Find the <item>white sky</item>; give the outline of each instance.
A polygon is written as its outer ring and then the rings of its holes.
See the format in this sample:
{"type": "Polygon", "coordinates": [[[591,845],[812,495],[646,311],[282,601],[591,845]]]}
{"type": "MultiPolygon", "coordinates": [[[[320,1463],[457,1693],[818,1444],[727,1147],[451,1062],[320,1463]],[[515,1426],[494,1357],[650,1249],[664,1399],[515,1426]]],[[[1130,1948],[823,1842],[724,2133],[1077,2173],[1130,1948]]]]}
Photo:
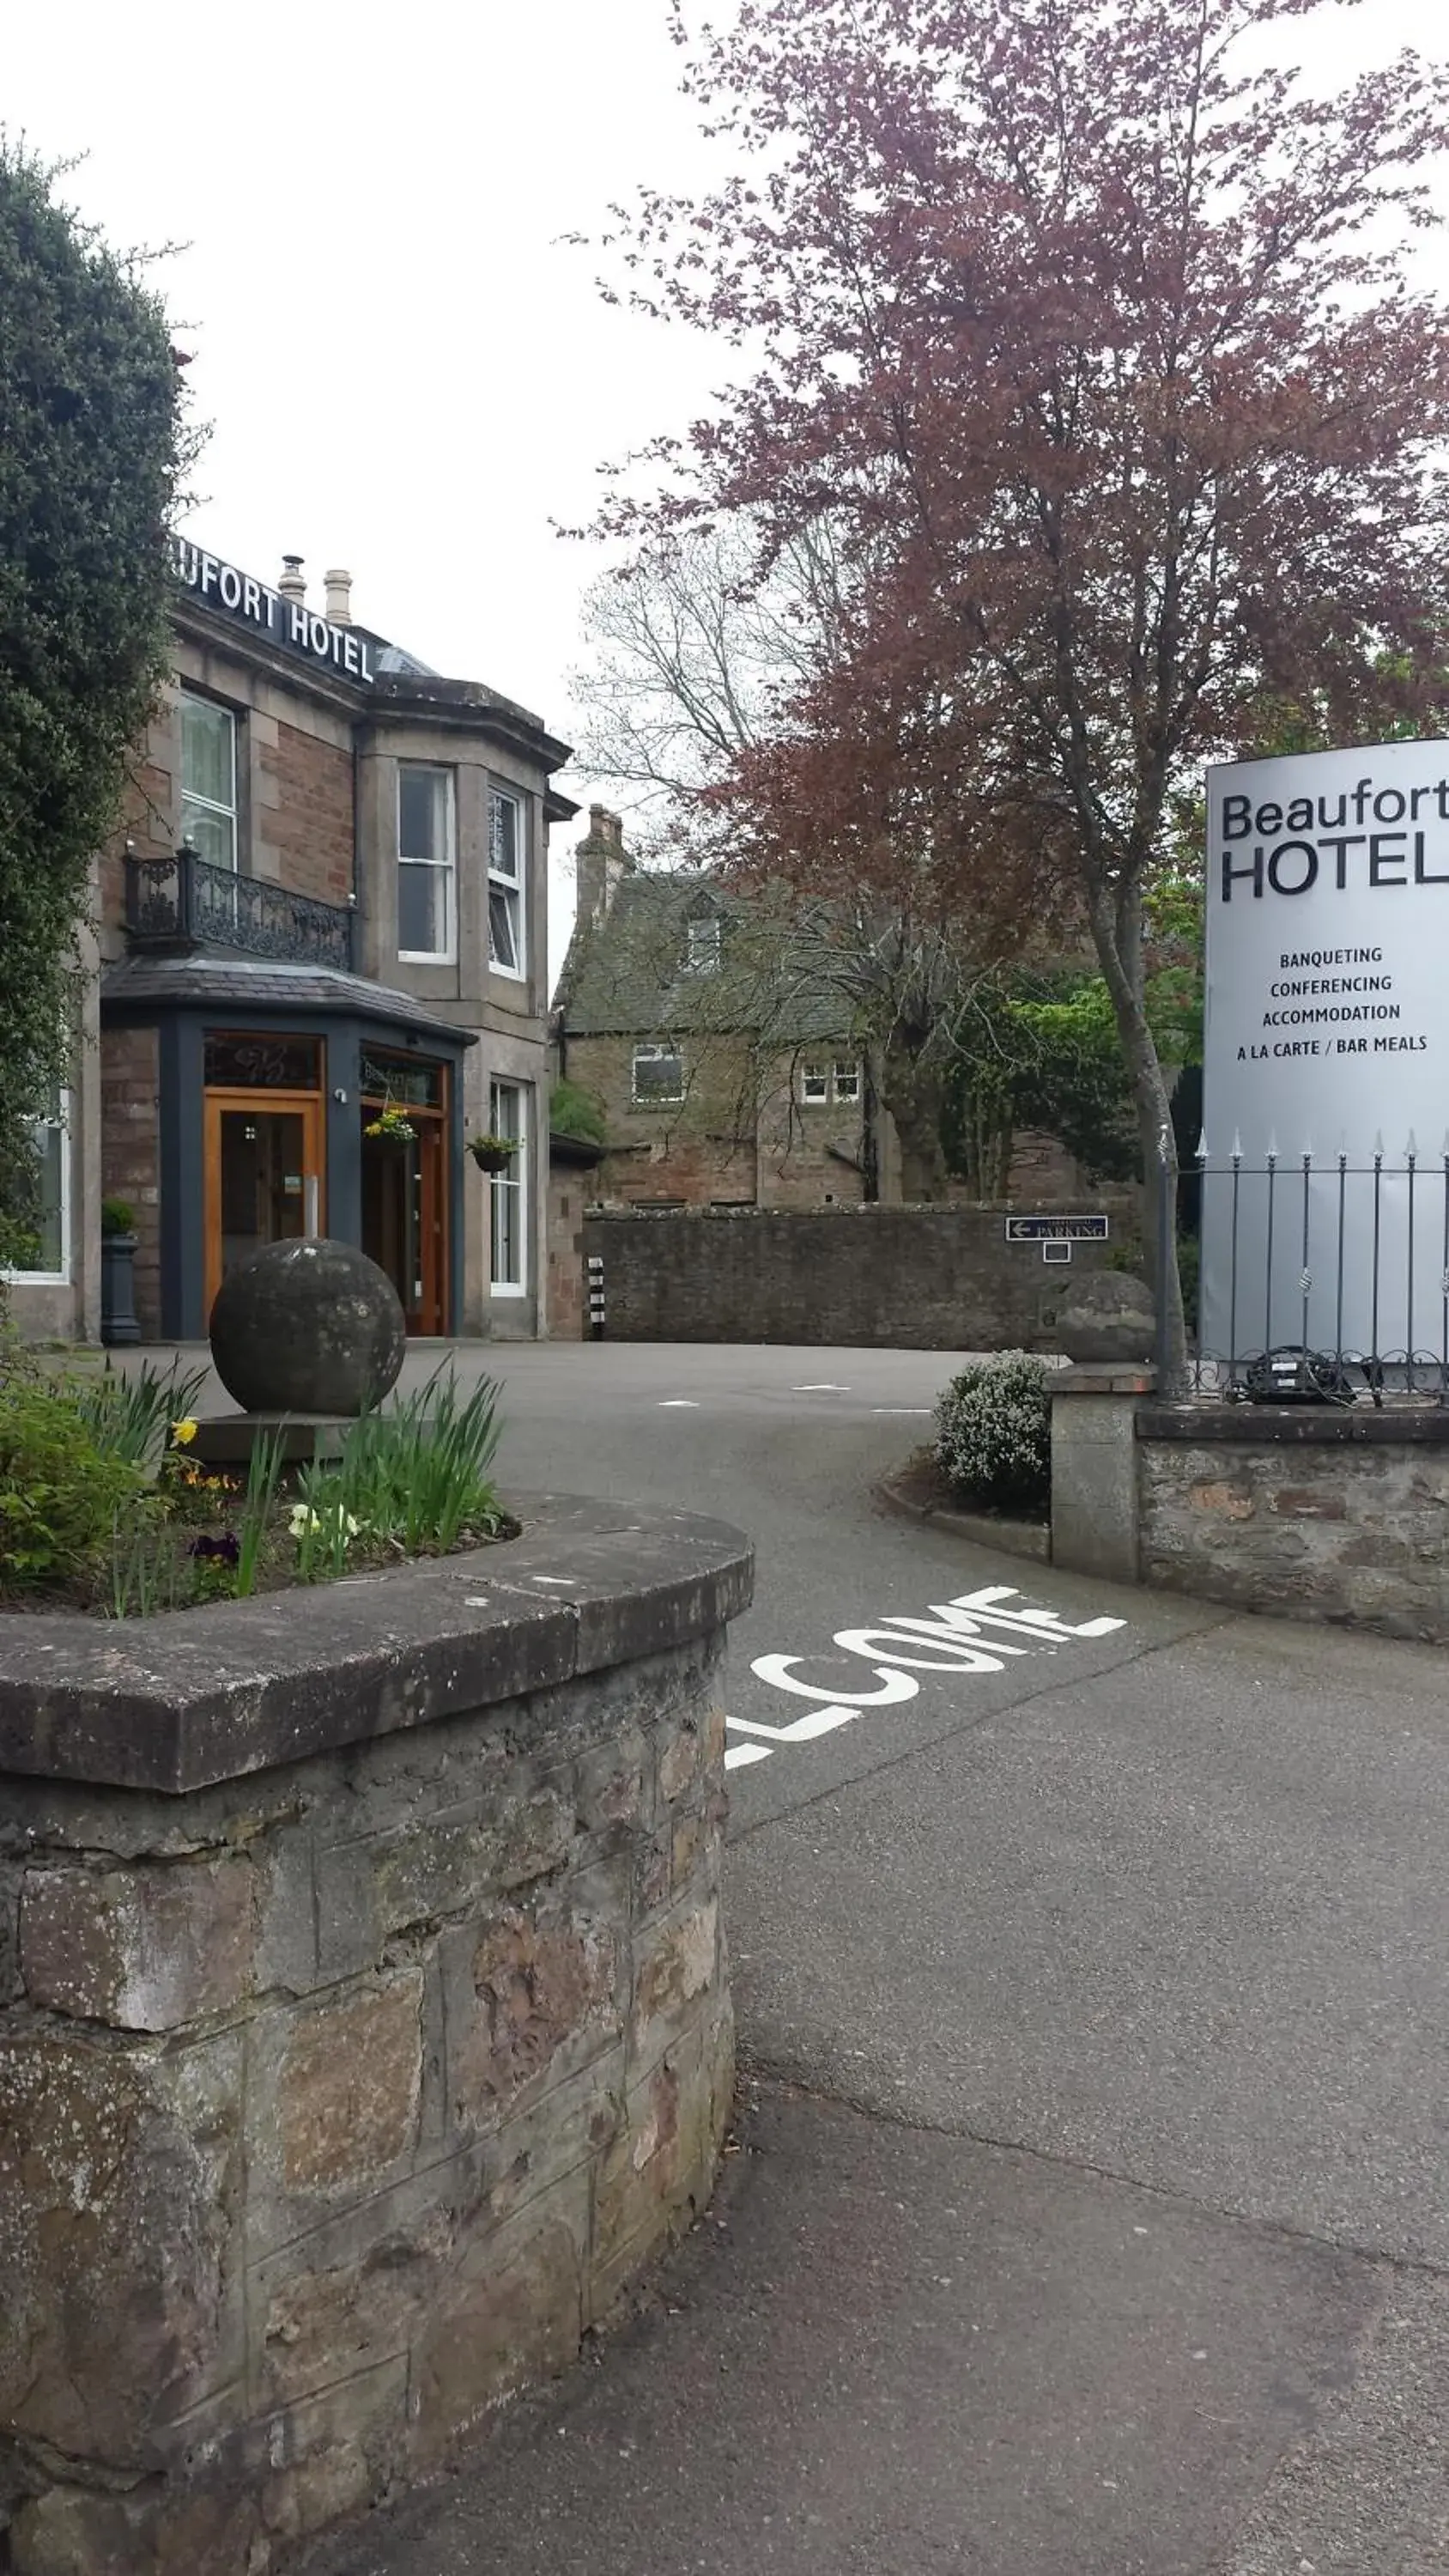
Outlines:
{"type": "MultiPolygon", "coordinates": [[[[550,532],[593,515],[601,464],[690,419],[726,369],[699,340],[605,306],[593,289],[599,261],[559,237],[602,229],[607,204],[643,183],[689,188],[708,166],[683,101],[661,0],[447,0],[370,17],[364,0],[205,0],[182,15],[147,22],[113,0],[5,7],[3,116],[45,157],[85,155],[66,192],[116,243],[185,244],[162,272],[199,417],[213,425],[187,530],[245,569],[275,580],[283,550],[301,552],[316,604],[326,566],[352,569],[354,614],[448,673],[480,679],[525,703],[569,739],[568,671],[580,661],[577,601],[599,558],[550,532]]],[[[1390,54],[1404,41],[1449,58],[1449,0],[1374,0],[1305,30],[1289,21],[1281,43],[1310,51],[1316,83],[1390,54]]],[[[572,898],[566,869],[555,869],[554,957],[561,955],[572,898]]],[[[1430,255],[1449,286],[1449,244],[1430,255]]],[[[587,802],[587,781],[558,782],[587,802]]],[[[577,834],[554,832],[561,856],[577,834]]]]}

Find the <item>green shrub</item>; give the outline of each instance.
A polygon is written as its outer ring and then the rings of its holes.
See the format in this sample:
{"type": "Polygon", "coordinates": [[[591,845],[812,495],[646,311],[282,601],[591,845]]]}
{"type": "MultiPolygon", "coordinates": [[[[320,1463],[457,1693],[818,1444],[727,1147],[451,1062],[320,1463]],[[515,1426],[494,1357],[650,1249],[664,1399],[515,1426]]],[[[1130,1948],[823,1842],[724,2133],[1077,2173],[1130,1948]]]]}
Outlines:
{"type": "Polygon", "coordinates": [[[604,1105],[598,1097],[584,1086],[565,1078],[554,1083],[550,1099],[549,1122],[552,1131],[587,1142],[604,1145],[607,1133],[604,1105]]]}
{"type": "Polygon", "coordinates": [[[937,1403],[934,1458],[959,1498],[971,1504],[1005,1512],[1045,1516],[1050,1504],[1050,1373],[1043,1361],[1018,1350],[967,1367],[950,1384],[937,1403]]]}
{"type": "Polygon", "coordinates": [[[9,1368],[0,1384],[0,1587],[64,1583],[110,1553],[119,1515],[134,1514],[145,1492],[145,1477],[137,1465],[96,1439],[74,1392],[23,1369],[9,1368]]]}
{"type": "Polygon", "coordinates": [[[101,1230],[104,1237],[132,1236],[135,1231],[135,1213],[129,1202],[119,1197],[107,1197],[101,1202],[101,1230]]]}

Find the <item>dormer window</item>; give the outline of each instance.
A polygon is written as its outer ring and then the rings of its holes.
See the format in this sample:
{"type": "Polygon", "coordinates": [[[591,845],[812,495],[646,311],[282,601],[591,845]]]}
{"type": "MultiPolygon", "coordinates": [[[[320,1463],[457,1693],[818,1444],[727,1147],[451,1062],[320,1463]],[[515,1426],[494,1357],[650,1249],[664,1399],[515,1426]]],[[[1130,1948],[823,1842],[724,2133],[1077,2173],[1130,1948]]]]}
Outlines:
{"type": "Polygon", "coordinates": [[[687,925],[686,971],[692,974],[710,974],[718,971],[721,954],[721,923],[717,916],[708,915],[690,921],[687,925]]]}

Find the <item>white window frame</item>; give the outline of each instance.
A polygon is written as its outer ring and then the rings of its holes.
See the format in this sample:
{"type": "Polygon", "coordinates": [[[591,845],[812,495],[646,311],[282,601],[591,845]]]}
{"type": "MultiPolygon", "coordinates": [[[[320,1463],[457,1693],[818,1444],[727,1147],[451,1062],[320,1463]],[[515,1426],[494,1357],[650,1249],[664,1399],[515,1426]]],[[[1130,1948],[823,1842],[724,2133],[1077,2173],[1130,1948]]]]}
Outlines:
{"type": "Polygon", "coordinates": [[[498,1134],[516,1134],[519,1142],[504,1171],[490,1176],[490,1292],[495,1298],[524,1297],[529,1293],[530,1143],[530,1085],[504,1077],[492,1077],[489,1092],[489,1131],[498,1134]],[[514,1192],[518,1278],[502,1279],[496,1275],[501,1216],[509,1201],[499,1193],[514,1192]],[[510,1094],[516,1106],[516,1126],[504,1124],[502,1094],[510,1094]]]}
{"type": "Polygon", "coordinates": [[[683,971],[697,976],[718,973],[721,964],[722,924],[718,916],[704,916],[688,922],[686,926],[686,953],[683,971]]]}
{"type": "Polygon", "coordinates": [[[57,1107],[54,1115],[30,1121],[32,1130],[58,1131],[60,1143],[59,1164],[60,1268],[52,1270],[7,1267],[0,1274],[7,1282],[23,1286],[70,1286],[73,1270],[70,1125],[71,1093],[63,1087],[57,1094],[57,1107]]]}
{"type": "Polygon", "coordinates": [[[527,809],[524,797],[509,790],[489,786],[487,802],[487,834],[488,953],[490,971],[516,981],[527,980],[527,809]],[[500,960],[494,948],[492,914],[494,887],[498,889],[508,909],[513,932],[516,961],[512,966],[500,960]],[[512,873],[495,865],[495,817],[503,805],[511,806],[515,815],[514,851],[515,865],[512,873]]]}
{"type": "Polygon", "coordinates": [[[633,1107],[645,1109],[680,1106],[685,1099],[685,1078],[682,1049],[666,1040],[635,1043],[631,1064],[631,1092],[633,1107]],[[679,1065],[679,1088],[673,1093],[653,1092],[641,1093],[638,1086],[638,1067],[642,1061],[656,1061],[673,1059],[679,1065]]]}
{"type": "Polygon", "coordinates": [[[833,1065],[831,1083],[833,1099],[838,1103],[854,1105],[859,1103],[861,1095],[861,1075],[859,1059],[836,1059],[833,1065]]]}
{"type": "MultiPolygon", "coordinates": [[[[185,808],[189,805],[206,814],[222,817],[230,826],[231,846],[230,871],[236,875],[240,866],[240,820],[238,786],[238,723],[236,710],[198,690],[182,687],[180,717],[182,737],[181,775],[181,835],[183,844],[189,839],[185,808]],[[230,753],[230,804],[225,804],[187,788],[185,781],[185,708],[188,701],[225,717],[229,733],[230,753]]],[[[209,860],[208,864],[229,864],[209,860]]]]}
{"type": "Polygon", "coordinates": [[[453,768],[441,763],[398,761],[395,808],[396,863],[400,888],[402,868],[431,868],[444,878],[444,946],[424,951],[403,948],[399,932],[398,961],[442,966],[457,962],[457,885],[456,780],[453,768]],[[440,859],[429,859],[403,852],[401,833],[402,790],[404,773],[421,772],[444,779],[444,856],[440,859]]]}
{"type": "Polygon", "coordinates": [[[830,1105],[830,1073],[827,1065],[814,1061],[802,1064],[800,1074],[800,1098],[803,1106],[815,1106],[830,1105]]]}

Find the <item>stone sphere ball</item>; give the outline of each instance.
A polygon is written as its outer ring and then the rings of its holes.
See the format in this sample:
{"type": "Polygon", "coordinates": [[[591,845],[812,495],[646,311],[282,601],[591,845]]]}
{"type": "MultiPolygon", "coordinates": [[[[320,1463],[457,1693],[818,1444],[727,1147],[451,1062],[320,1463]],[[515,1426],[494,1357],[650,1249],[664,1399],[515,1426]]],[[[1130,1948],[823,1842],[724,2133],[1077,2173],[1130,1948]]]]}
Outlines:
{"type": "Polygon", "coordinates": [[[354,1246],[335,1240],[307,1238],[266,1244],[226,1274],[211,1311],[209,1334],[214,1366],[229,1394],[246,1412],[288,1412],[353,1417],[381,1401],[398,1379],[405,1351],[405,1317],[396,1290],[383,1270],[354,1246]]]}

